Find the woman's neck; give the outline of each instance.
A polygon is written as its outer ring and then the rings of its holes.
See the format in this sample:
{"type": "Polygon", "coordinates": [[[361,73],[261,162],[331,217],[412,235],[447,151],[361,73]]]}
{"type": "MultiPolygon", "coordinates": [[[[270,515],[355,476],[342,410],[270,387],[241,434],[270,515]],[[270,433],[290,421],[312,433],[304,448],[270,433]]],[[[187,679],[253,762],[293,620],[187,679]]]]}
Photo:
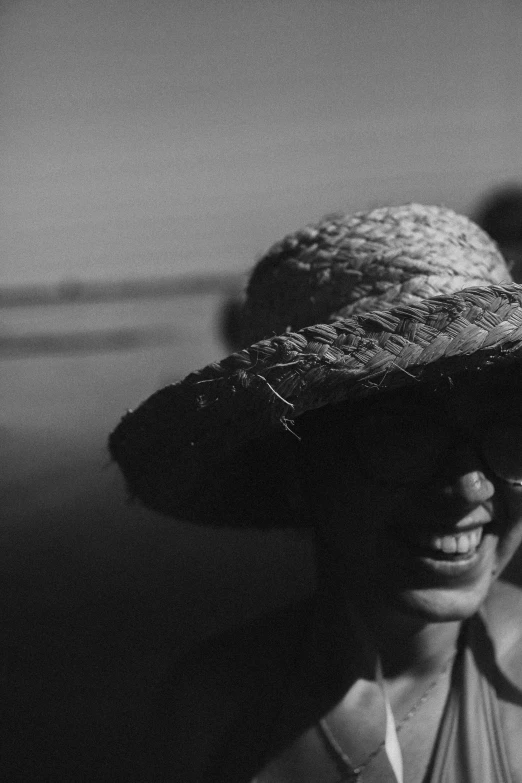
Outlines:
{"type": "Polygon", "coordinates": [[[326,591],[342,613],[346,613],[346,623],[352,628],[352,632],[358,639],[363,658],[372,661],[376,653],[380,657],[385,678],[401,677],[403,675],[428,676],[441,670],[447,662],[456,652],[462,625],[461,621],[431,622],[393,609],[367,599],[355,600],[353,594],[344,595],[338,584],[333,590],[331,582],[326,591]]]}
{"type": "Polygon", "coordinates": [[[426,676],[440,671],[455,654],[462,625],[461,621],[454,621],[433,623],[405,616],[398,612],[385,612],[379,611],[378,617],[367,615],[369,632],[377,640],[376,644],[382,663],[385,676],[392,678],[408,673],[418,676],[426,676]]]}
{"type": "Polygon", "coordinates": [[[439,671],[456,652],[462,621],[431,622],[423,618],[386,605],[383,600],[372,599],[371,589],[363,596],[354,594],[353,585],[347,586],[336,573],[335,558],[329,554],[327,568],[321,567],[325,564],[318,558],[317,582],[319,591],[331,604],[336,605],[341,612],[346,611],[346,620],[365,648],[368,656],[371,649],[380,656],[385,677],[399,677],[404,674],[425,675],[439,671]]]}

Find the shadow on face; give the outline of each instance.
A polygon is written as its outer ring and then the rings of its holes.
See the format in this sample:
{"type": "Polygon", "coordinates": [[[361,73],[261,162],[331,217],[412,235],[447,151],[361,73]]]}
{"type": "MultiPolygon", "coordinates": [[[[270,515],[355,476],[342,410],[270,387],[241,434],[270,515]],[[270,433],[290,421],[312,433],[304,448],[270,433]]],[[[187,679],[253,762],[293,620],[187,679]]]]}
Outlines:
{"type": "Polygon", "coordinates": [[[432,619],[459,619],[474,613],[487,594],[491,584],[513,556],[522,538],[522,488],[509,484],[505,478],[522,477],[520,450],[498,435],[522,430],[519,381],[511,371],[497,374],[494,380],[462,378],[438,388],[413,387],[357,403],[336,405],[302,417],[299,427],[302,443],[305,484],[317,520],[347,591],[373,594],[375,602],[389,602],[432,619]]]}

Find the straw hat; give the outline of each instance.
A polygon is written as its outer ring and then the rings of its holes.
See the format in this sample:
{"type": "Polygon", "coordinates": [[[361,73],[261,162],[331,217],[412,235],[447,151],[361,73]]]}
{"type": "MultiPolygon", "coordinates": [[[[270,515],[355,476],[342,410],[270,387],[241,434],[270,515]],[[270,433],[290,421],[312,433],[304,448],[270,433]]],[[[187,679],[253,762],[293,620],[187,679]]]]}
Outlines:
{"type": "Polygon", "coordinates": [[[271,248],[254,269],[247,290],[243,316],[243,341],[252,345],[153,394],[133,412],[128,412],[110,436],[109,450],[123,472],[131,495],[151,508],[181,519],[216,525],[271,527],[303,525],[307,512],[293,488],[296,477],[292,454],[300,445],[292,430],[296,418],[309,411],[338,402],[358,399],[416,383],[435,383],[449,375],[481,372],[522,361],[522,286],[512,283],[505,262],[491,239],[471,221],[445,208],[415,204],[326,219],[289,236],[271,248]]]}

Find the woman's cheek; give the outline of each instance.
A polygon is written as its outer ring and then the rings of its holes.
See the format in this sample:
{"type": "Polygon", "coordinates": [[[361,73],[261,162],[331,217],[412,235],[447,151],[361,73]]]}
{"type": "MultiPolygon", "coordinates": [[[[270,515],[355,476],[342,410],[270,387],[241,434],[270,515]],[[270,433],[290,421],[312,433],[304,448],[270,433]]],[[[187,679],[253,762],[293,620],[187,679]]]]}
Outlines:
{"type": "Polygon", "coordinates": [[[502,510],[499,521],[500,522],[499,539],[497,549],[497,559],[499,572],[504,568],[522,543],[522,487],[515,487],[505,486],[501,489],[497,488],[498,493],[502,499],[502,510]]]}

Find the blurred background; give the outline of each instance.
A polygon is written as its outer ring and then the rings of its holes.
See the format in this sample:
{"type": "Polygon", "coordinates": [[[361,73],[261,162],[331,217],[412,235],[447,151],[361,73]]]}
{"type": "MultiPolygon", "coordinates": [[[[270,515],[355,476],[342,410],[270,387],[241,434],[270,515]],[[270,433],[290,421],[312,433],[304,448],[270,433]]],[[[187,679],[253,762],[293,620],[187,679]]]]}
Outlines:
{"type": "MultiPolygon", "coordinates": [[[[145,661],[158,672],[171,653],[233,620],[304,595],[311,588],[310,541],[285,534],[213,532],[166,520],[128,504],[117,470],[108,461],[105,438],[123,413],[159,387],[229,352],[222,335],[223,309],[243,286],[245,272],[276,239],[325,213],[417,200],[447,205],[484,221],[516,265],[521,255],[522,109],[522,5],[516,0],[263,0],[3,0],[0,5],[0,81],[2,108],[1,199],[2,262],[0,284],[0,480],[2,616],[10,630],[21,690],[34,688],[34,649],[42,650],[38,671],[54,671],[56,648],[74,650],[77,680],[89,675],[92,688],[127,688],[145,661]]],[[[69,681],[71,706],[85,703],[85,691],[69,681]]]]}

